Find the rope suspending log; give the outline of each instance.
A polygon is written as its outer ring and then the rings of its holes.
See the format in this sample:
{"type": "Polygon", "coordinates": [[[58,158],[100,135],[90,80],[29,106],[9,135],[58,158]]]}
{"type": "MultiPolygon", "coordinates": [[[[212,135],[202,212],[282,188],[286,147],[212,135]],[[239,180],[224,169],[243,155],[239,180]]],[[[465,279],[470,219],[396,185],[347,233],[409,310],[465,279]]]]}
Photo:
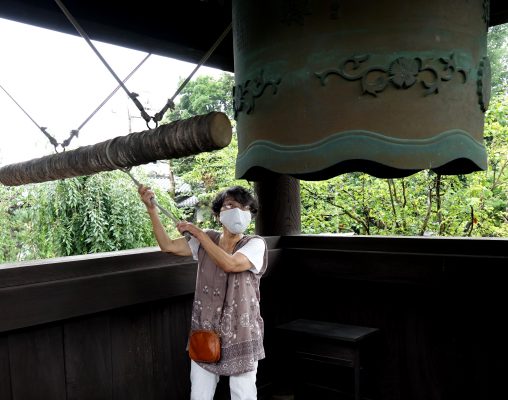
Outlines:
{"type": "Polygon", "coordinates": [[[16,186],[94,174],[99,172],[115,170],[119,168],[125,169],[159,160],[183,157],[203,152],[217,150],[225,147],[230,143],[232,135],[231,123],[226,115],[220,112],[212,112],[183,120],[178,120],[151,130],[133,133],[88,146],[81,147],[77,149],[7,166],[0,168],[0,182],[7,186],[16,186]]]}

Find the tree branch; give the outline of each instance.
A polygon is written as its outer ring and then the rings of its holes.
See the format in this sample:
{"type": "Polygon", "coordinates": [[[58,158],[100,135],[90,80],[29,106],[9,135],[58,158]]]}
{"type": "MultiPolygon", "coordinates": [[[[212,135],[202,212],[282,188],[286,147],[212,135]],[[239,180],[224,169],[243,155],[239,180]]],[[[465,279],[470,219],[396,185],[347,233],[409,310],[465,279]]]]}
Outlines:
{"type": "Polygon", "coordinates": [[[442,235],[444,231],[444,225],[442,220],[441,201],[441,179],[442,175],[438,174],[437,174],[435,179],[436,197],[436,210],[439,227],[439,235],[442,235]]]}
{"type": "Polygon", "coordinates": [[[470,237],[472,233],[475,223],[474,209],[473,206],[470,206],[471,210],[470,217],[471,215],[470,225],[467,234],[468,237],[470,237]]]}
{"type": "MultiPolygon", "coordinates": [[[[367,233],[369,232],[369,229],[365,222],[359,218],[354,216],[354,215],[343,207],[325,198],[326,199],[322,199],[324,202],[329,204],[340,209],[341,210],[349,217],[355,221],[362,225],[367,233]]],[[[315,197],[315,193],[310,191],[308,188],[302,185],[301,188],[305,190],[310,194],[315,197]]]]}
{"type": "MultiPolygon", "coordinates": [[[[397,215],[395,205],[394,197],[396,197],[394,193],[392,195],[392,185],[394,186],[393,180],[392,179],[388,179],[387,181],[388,185],[392,210],[393,215],[396,229],[397,228],[399,228],[399,224],[397,220],[397,215]]],[[[395,192],[395,188],[393,188],[393,191],[395,192]]]]}
{"type": "Polygon", "coordinates": [[[432,204],[432,197],[433,186],[429,186],[428,193],[428,206],[426,216],[423,223],[422,227],[420,231],[420,236],[423,236],[427,227],[429,219],[431,214],[432,204]]]}
{"type": "Polygon", "coordinates": [[[403,178],[401,181],[402,186],[403,200],[402,208],[405,208],[407,203],[406,191],[405,182],[403,178]]]}
{"type": "Polygon", "coordinates": [[[499,173],[496,179],[495,172],[494,170],[494,178],[493,183],[491,188],[492,192],[498,185],[503,174],[504,170],[507,166],[508,164],[508,160],[504,162],[499,173]]]}

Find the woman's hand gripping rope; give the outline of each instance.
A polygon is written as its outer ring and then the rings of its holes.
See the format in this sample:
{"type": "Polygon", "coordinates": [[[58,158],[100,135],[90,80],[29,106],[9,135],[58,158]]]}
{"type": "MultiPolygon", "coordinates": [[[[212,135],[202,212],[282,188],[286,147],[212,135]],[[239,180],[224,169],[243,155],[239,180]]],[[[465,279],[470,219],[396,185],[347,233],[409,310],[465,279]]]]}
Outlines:
{"type": "MultiPolygon", "coordinates": [[[[175,216],[165,209],[156,201],[154,192],[149,187],[145,186],[137,181],[129,174],[133,180],[138,186],[138,192],[140,195],[143,202],[148,210],[153,209],[156,207],[165,215],[173,221],[177,227],[181,226],[182,222],[178,220],[175,216]]],[[[186,239],[188,241],[191,239],[192,235],[189,231],[185,230],[178,229],[180,232],[186,239]]]]}

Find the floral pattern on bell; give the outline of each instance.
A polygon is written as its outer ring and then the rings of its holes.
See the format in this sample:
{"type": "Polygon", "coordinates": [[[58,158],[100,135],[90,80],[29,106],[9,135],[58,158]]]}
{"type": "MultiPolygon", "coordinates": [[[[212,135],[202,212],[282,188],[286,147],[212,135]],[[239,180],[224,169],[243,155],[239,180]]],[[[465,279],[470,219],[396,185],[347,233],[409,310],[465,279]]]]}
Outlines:
{"type": "Polygon", "coordinates": [[[401,88],[408,88],[412,86],[417,80],[417,76],[420,69],[419,63],[416,59],[412,59],[404,57],[400,57],[395,60],[391,64],[389,68],[389,72],[391,81],[396,87],[401,88]]]}
{"type": "Polygon", "coordinates": [[[254,109],[255,103],[255,99],[261,97],[268,86],[272,86],[272,95],[276,94],[282,78],[265,79],[263,70],[261,69],[258,74],[258,75],[251,79],[246,80],[243,84],[239,84],[233,87],[233,98],[234,118],[236,119],[239,112],[244,111],[247,115],[254,109]]]}
{"type": "MultiPolygon", "coordinates": [[[[468,67],[471,56],[467,54],[450,53],[452,54],[439,57],[427,58],[420,56],[411,57],[407,56],[399,57],[389,62],[387,67],[376,65],[369,66],[364,64],[375,56],[367,54],[353,56],[340,62],[338,68],[333,68],[320,72],[313,73],[320,81],[322,86],[326,86],[327,76],[336,75],[350,81],[361,80],[362,94],[369,94],[375,97],[381,92],[385,90],[390,82],[396,89],[410,89],[419,79],[426,90],[423,95],[437,94],[440,90],[442,82],[450,81],[455,73],[463,78],[455,81],[463,84],[467,82],[470,68],[468,67]]],[[[383,55],[377,57],[383,59],[383,55]]]]}

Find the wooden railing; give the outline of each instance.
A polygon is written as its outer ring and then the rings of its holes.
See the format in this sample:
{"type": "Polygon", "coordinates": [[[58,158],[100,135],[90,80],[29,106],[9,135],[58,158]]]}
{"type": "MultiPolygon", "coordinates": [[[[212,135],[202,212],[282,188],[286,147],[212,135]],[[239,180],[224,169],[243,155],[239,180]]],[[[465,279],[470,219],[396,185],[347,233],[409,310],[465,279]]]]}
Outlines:
{"type": "MultiPolygon", "coordinates": [[[[380,328],[380,339],[375,352],[376,367],[364,389],[375,399],[490,399],[501,384],[501,371],[507,371],[508,350],[501,327],[505,312],[504,272],[508,267],[508,239],[461,239],[309,236],[301,235],[269,238],[270,267],[262,282],[262,313],[265,320],[265,342],[267,358],[261,362],[258,377],[259,399],[269,399],[271,394],[291,390],[286,386],[291,365],[282,368],[276,355],[283,344],[277,341],[274,327],[297,317],[380,328]]],[[[189,360],[185,349],[190,320],[190,310],[195,282],[196,264],[192,259],[165,254],[152,248],[6,265],[0,266],[0,399],[187,399],[189,391],[189,360]]],[[[226,399],[225,380],[216,397],[226,399]]]]}

